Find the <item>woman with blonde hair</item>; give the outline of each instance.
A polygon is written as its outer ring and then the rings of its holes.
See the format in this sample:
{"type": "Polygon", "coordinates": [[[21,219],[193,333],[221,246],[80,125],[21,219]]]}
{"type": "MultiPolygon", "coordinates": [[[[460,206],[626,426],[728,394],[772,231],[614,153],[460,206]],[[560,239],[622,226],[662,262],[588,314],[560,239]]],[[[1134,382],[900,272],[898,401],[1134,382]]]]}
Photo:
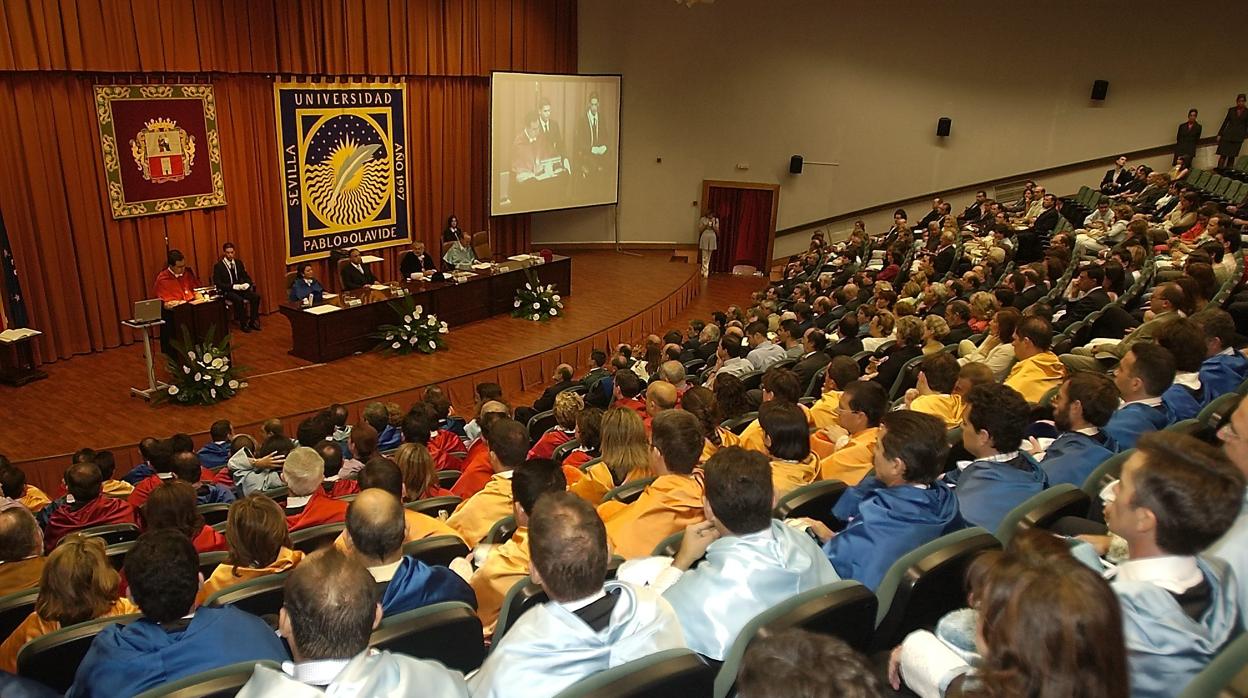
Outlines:
{"type": "Polygon", "coordinates": [[[1000,308],[1000,303],[992,293],[985,291],[976,291],[971,297],[969,302],[971,315],[968,324],[975,333],[981,333],[987,331],[991,319],[1000,308]]]}
{"type": "Polygon", "coordinates": [[[885,310],[877,312],[869,321],[869,336],[863,339],[863,351],[875,351],[885,343],[896,338],[895,333],[896,318],[891,312],[885,310]]]}
{"type": "Polygon", "coordinates": [[[15,674],[17,670],[17,653],[25,643],[64,627],[100,618],[139,613],[137,605],[120,594],[120,576],[108,561],[105,542],[101,538],[70,534],[50,554],[43,569],[34,610],[0,646],[0,670],[15,674]]]}
{"type": "Polygon", "coordinates": [[[636,411],[626,408],[613,407],[604,413],[600,427],[601,451],[601,461],[585,469],[585,477],[569,489],[593,504],[597,504],[609,490],[633,480],[652,477],[653,473],[650,466],[650,445],[642,419],[636,411]]]}
{"type": "Polygon", "coordinates": [[[410,442],[401,444],[391,458],[399,468],[404,484],[404,501],[409,502],[428,498],[454,495],[451,491],[440,486],[434,459],[425,445],[410,442]]]}
{"type": "Polygon", "coordinates": [[[556,395],[554,402],[553,412],[556,422],[555,426],[546,431],[526,455],[529,460],[538,459],[550,459],[558,447],[574,438],[576,427],[577,416],[584,407],[584,400],[580,394],[568,390],[564,390],[556,395]]]}
{"type": "Polygon", "coordinates": [[[924,326],[922,351],[924,355],[930,355],[941,351],[944,347],[944,342],[950,331],[948,324],[944,317],[932,313],[923,319],[924,326]]]}
{"type": "Polygon", "coordinates": [[[264,495],[253,494],[232,503],[227,517],[226,536],[229,555],[226,561],[218,566],[202,586],[198,599],[200,603],[219,591],[252,579],[289,571],[302,560],[303,552],[290,549],[289,530],[284,512],[278,504],[264,495]]]}

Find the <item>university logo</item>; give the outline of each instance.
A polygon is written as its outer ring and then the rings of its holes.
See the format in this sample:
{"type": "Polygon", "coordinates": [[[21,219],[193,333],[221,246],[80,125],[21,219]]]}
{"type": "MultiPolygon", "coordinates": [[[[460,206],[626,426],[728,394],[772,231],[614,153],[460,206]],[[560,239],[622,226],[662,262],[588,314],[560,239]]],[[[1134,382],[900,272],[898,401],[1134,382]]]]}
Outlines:
{"type": "Polygon", "coordinates": [[[190,174],[195,156],[195,139],[183,129],[178,127],[175,121],[165,118],[158,118],[147,122],[130,142],[131,154],[144,179],[154,183],[175,182],[185,178],[190,174]]]}
{"type": "Polygon", "coordinates": [[[405,156],[405,88],[398,84],[283,84],[274,85],[283,176],[288,263],[329,256],[331,250],[344,248],[375,249],[409,242],[405,156]]]}

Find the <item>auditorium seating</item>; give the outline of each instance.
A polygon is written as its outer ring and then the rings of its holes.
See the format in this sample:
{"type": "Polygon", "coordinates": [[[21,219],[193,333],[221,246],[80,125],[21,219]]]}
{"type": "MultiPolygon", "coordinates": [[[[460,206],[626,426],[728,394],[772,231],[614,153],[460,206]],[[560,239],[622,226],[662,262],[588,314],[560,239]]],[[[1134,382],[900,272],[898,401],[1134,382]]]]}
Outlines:
{"type": "Polygon", "coordinates": [[[283,586],[289,573],[283,572],[263,576],[236,584],[217,592],[206,599],[203,606],[231,606],[257,616],[276,614],[280,611],[284,594],[283,586]]]}
{"type": "Polygon", "coordinates": [[[612,501],[618,501],[628,504],[637,500],[648,485],[652,483],[656,478],[651,477],[638,479],[625,483],[610,490],[603,496],[603,502],[612,501]]]}
{"type": "Polygon", "coordinates": [[[225,522],[227,518],[230,504],[224,503],[218,503],[216,504],[203,504],[198,506],[197,510],[204,519],[206,524],[211,525],[225,522]]]}
{"type": "Polygon", "coordinates": [[[544,590],[538,585],[532,582],[531,578],[527,576],[515,583],[504,597],[501,607],[493,638],[493,645],[497,645],[499,640],[523,613],[540,604],[550,600],[544,590]]]}
{"type": "Polygon", "coordinates": [[[322,524],[291,532],[290,537],[293,549],[309,554],[319,549],[330,546],[341,534],[345,528],[344,522],[322,524]]]}
{"type": "Polygon", "coordinates": [[[140,693],[134,698],[232,698],[251,677],[258,665],[280,672],[282,667],[277,663],[269,660],[254,660],[232,664],[205,672],[198,673],[140,693]]]}
{"type": "Polygon", "coordinates": [[[497,545],[505,542],[510,539],[517,529],[517,524],[514,516],[509,515],[500,519],[493,524],[482,541],[483,544],[492,545],[497,545]]]}
{"type": "Polygon", "coordinates": [[[429,498],[406,503],[405,506],[409,510],[436,518],[438,518],[444,511],[446,516],[450,515],[462,500],[457,496],[448,496],[429,498]]]}
{"type": "Polygon", "coordinates": [[[1060,519],[1067,516],[1082,517],[1088,515],[1091,502],[1089,496],[1082,490],[1068,483],[1062,483],[1048,488],[1034,495],[1019,505],[1004,517],[995,534],[1003,546],[1007,545],[1016,533],[1032,528],[1047,528],[1060,519]]]}
{"type": "Polygon", "coordinates": [[[38,681],[60,692],[66,692],[74,680],[74,672],[66,669],[71,667],[76,668],[86,654],[96,635],[113,624],[126,625],[140,618],[138,613],[97,619],[62,628],[27,642],[19,651],[17,657],[18,675],[38,681]]]}
{"type": "Polygon", "coordinates": [[[1200,672],[1186,688],[1179,694],[1179,698],[1209,698],[1215,696],[1222,698],[1248,698],[1248,634],[1242,634],[1222,650],[1216,658],[1200,672]]]}
{"type": "Polygon", "coordinates": [[[86,537],[101,537],[107,545],[111,545],[136,540],[140,533],[140,529],[135,524],[123,523],[97,526],[83,529],[77,532],[86,537]]]}
{"type": "Polygon", "coordinates": [[[582,680],[556,694],[554,698],[594,698],[600,696],[610,696],[614,698],[688,698],[711,695],[714,686],[715,670],[699,655],[687,649],[673,649],[663,651],[616,667],[582,680]]]}
{"type": "Polygon", "coordinates": [[[369,647],[441,662],[451,668],[467,673],[479,668],[485,656],[481,622],[472,608],[463,602],[449,601],[430,605],[386,617],[370,636],[369,647]]]}
{"type": "Polygon", "coordinates": [[[1134,452],[1134,448],[1117,454],[1103,462],[1087,477],[1080,488],[1095,502],[1100,493],[1111,481],[1119,476],[1123,464],[1134,452]]]}
{"type": "Polygon", "coordinates": [[[18,592],[0,597],[0,636],[7,638],[26,618],[34,610],[35,602],[39,592],[38,587],[18,592]]]}
{"type": "Polygon", "coordinates": [[[843,482],[836,480],[814,482],[797,488],[782,497],[775,505],[773,516],[779,519],[800,518],[807,517],[820,521],[835,531],[843,528],[844,524],[832,515],[832,509],[847,489],[847,485],[843,482]]]}
{"type": "Polygon", "coordinates": [[[404,556],[413,556],[428,565],[438,565],[449,566],[450,562],[457,558],[469,555],[471,551],[467,547],[457,536],[441,535],[408,542],[404,544],[402,551],[404,556]]]}

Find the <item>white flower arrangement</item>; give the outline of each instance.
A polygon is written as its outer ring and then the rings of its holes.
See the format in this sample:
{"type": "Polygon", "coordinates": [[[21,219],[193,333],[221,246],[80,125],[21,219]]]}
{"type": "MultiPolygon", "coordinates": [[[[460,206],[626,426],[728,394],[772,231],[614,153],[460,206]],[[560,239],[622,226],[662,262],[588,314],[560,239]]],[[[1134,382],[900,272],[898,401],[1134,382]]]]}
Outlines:
{"type": "Polygon", "coordinates": [[[556,294],[553,284],[542,285],[531,270],[526,269],[526,274],[530,277],[522,289],[518,289],[513,304],[513,317],[523,318],[532,321],[544,321],[561,316],[564,306],[560,296],[556,294]]]}
{"type": "Polygon", "coordinates": [[[442,336],[448,333],[447,323],[440,322],[434,314],[425,314],[422,306],[414,305],[410,297],[390,304],[401,323],[380,326],[374,336],[379,340],[378,350],[399,354],[406,354],[416,351],[428,354],[444,348],[444,340],[442,336]]]}
{"type": "Polygon", "coordinates": [[[241,369],[233,365],[229,357],[231,352],[229,335],[214,343],[215,328],[210,330],[201,344],[192,346],[189,333],[184,329],[181,339],[173,341],[177,353],[167,359],[167,367],[171,376],[170,383],[164,392],[163,399],[180,404],[211,405],[230,398],[249,385],[242,377],[241,369]]]}

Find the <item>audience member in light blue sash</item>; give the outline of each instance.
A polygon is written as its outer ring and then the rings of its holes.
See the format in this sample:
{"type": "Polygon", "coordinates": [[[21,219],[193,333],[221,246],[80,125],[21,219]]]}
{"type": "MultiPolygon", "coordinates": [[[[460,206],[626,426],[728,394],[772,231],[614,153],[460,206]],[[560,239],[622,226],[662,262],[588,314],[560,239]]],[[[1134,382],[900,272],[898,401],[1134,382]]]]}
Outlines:
{"type": "Polygon", "coordinates": [[[981,384],[969,391],[966,399],[969,405],[963,424],[963,446],[976,459],[962,470],[945,474],[946,481],[954,485],[961,515],[969,524],[995,531],[1007,513],[1027,499],[1046,488],[1048,483],[1046,474],[1031,456],[1019,450],[1024,430],[1029,421],[1030,407],[1020,393],[1002,384],[981,384]]]}
{"type": "Polygon", "coordinates": [[[1053,401],[1054,421],[1060,435],[1045,449],[1041,465],[1048,477],[1050,486],[1065,482],[1080,487],[1094,469],[1117,451],[1116,443],[1100,428],[1105,426],[1117,407],[1119,394],[1111,379],[1101,373],[1081,372],[1064,381],[1053,401]]]}
{"type": "Polygon", "coordinates": [[[1206,392],[1202,385],[1199,372],[1206,355],[1204,332],[1192,319],[1180,318],[1165,323],[1156,332],[1157,343],[1171,352],[1175,359],[1176,373],[1173,384],[1162,394],[1163,404],[1167,410],[1172,423],[1196,417],[1206,403],[1206,392]]]}
{"type": "Polygon", "coordinates": [[[1202,363],[1199,374],[1204,391],[1204,401],[1208,403],[1222,395],[1236,391],[1239,385],[1248,379],[1248,359],[1234,349],[1236,334],[1234,321],[1229,313],[1219,308],[1209,307],[1191,317],[1203,330],[1206,342],[1206,358],[1202,363]]]}
{"type": "Polygon", "coordinates": [[[1173,382],[1175,374],[1174,358],[1169,351],[1153,343],[1135,343],[1125,354],[1114,375],[1114,382],[1118,389],[1123,403],[1106,424],[1105,430],[1121,450],[1132,449],[1141,434],[1163,429],[1171,423],[1169,415],[1162,402],[1162,395],[1173,382]]]}
{"type": "MultiPolygon", "coordinates": [[[[1248,602],[1248,490],[1246,490],[1239,514],[1230,529],[1209,549],[1208,554],[1226,561],[1234,572],[1241,609],[1241,619],[1248,630],[1248,614],[1243,608],[1248,602]]],[[[1217,432],[1223,444],[1223,451],[1234,465],[1248,477],[1248,406],[1241,400],[1227,422],[1217,432]]]]}
{"type": "Polygon", "coordinates": [[[1122,475],[1104,509],[1108,530],[1127,541],[1130,559],[1119,566],[1111,584],[1121,603],[1130,666],[1132,697],[1157,698],[1177,695],[1240,631],[1239,590],[1232,571],[1221,559],[1197,557],[1228,531],[1242,509],[1245,477],[1219,450],[1186,434],[1142,436],[1133,455],[1124,464],[1122,475]]]}
{"type": "Polygon", "coordinates": [[[230,443],[233,437],[231,423],[227,420],[218,420],[210,426],[210,442],[198,450],[197,454],[203,467],[216,471],[226,464],[231,454],[230,443]]]}
{"type": "Polygon", "coordinates": [[[396,449],[401,442],[401,430],[391,425],[389,412],[384,404],[380,402],[373,402],[366,405],[361,415],[363,420],[372,426],[378,433],[376,452],[387,452],[396,449]]]}
{"type": "Polygon", "coordinates": [[[831,512],[836,518],[847,523],[843,531],[834,534],[819,522],[811,521],[812,528],[824,542],[823,548],[840,577],[856,580],[874,591],[892,564],[903,555],[949,532],[966,526],[959,513],[957,497],[949,486],[937,480],[948,455],[947,433],[943,419],[923,413],[904,410],[885,414],[881,421],[879,436],[873,456],[874,474],[844,493],[831,512]]]}
{"type": "Polygon", "coordinates": [[[922,630],[910,633],[892,653],[889,664],[889,681],[898,691],[902,684],[922,698],[939,698],[961,676],[963,689],[977,688],[975,695],[1006,696],[1095,696],[1125,698],[1129,695],[1127,660],[1124,644],[1122,616],[1112,590],[1100,574],[1072,559],[1063,541],[1035,529],[1016,534],[1005,551],[994,551],[976,558],[966,577],[978,610],[965,609],[946,615],[934,633],[922,630]]]}
{"type": "Polygon", "coordinates": [[[661,651],[686,646],[680,624],[670,604],[657,591],[618,581],[605,582],[609,557],[605,527],[594,508],[576,495],[567,492],[543,494],[534,507],[529,524],[532,580],[541,585],[551,600],[524,613],[501,639],[497,637],[485,663],[468,682],[473,698],[549,698],[582,678],[661,651]]]}
{"type": "Polygon", "coordinates": [[[771,466],[765,455],[733,446],[718,450],[706,464],[704,505],[707,521],[688,527],[676,558],[643,558],[623,565],[617,578],[647,582],[671,604],[678,617],[689,648],[709,658],[722,661],[740,631],[754,616],[797,594],[841,579],[811,537],[801,530],[771,518],[773,491],[771,466]],[[696,569],[692,566],[705,555],[705,559],[696,569]]]}

